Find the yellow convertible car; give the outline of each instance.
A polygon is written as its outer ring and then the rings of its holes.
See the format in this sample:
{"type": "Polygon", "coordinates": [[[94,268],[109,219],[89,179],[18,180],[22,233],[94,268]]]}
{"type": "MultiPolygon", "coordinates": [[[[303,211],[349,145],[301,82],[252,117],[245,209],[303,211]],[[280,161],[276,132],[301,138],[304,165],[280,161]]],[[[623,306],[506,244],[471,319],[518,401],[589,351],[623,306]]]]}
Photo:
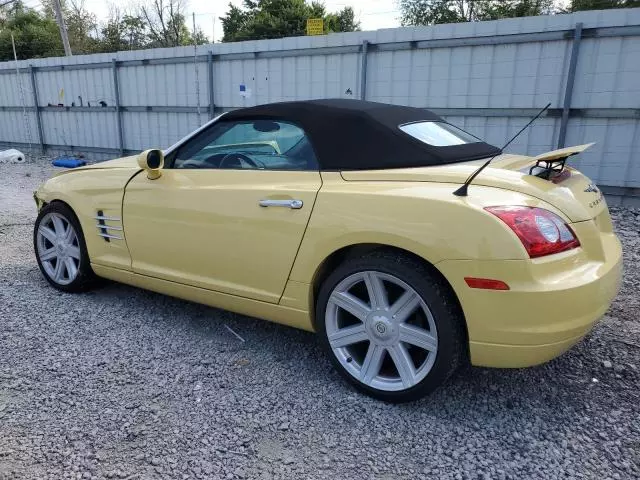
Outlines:
{"type": "Polygon", "coordinates": [[[50,284],[66,293],[87,290],[100,277],[316,332],[338,371],[359,390],[382,400],[397,402],[420,398],[445,381],[463,363],[494,367],[526,367],[553,359],[580,340],[608,308],[616,294],[621,276],[621,250],[602,193],[588,178],[564,163],[589,145],[562,149],[535,157],[506,154],[426,110],[353,100],[321,100],[256,106],[225,113],[171,147],[62,172],[34,192],[39,214],[33,231],[37,264],[50,284]]]}

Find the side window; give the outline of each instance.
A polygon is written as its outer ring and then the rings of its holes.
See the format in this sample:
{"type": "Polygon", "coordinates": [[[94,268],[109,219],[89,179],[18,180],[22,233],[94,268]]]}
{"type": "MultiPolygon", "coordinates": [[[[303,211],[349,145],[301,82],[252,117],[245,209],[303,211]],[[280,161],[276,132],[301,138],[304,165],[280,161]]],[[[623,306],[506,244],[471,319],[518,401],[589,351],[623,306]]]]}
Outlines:
{"type": "Polygon", "coordinates": [[[258,120],[218,122],[180,147],[176,153],[172,168],[181,169],[255,169],[278,170],[318,170],[317,162],[311,145],[303,130],[294,124],[282,121],[258,120]]]}

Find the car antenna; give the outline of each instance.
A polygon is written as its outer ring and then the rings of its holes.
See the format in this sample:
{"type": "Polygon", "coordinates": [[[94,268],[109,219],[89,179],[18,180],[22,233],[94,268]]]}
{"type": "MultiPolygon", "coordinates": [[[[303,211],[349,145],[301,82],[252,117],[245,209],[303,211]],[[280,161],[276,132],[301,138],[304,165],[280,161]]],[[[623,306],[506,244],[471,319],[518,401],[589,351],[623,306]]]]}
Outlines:
{"type": "Polygon", "coordinates": [[[514,136],[500,149],[500,153],[496,154],[488,160],[467,178],[462,186],[453,192],[454,195],[459,196],[468,196],[468,187],[481,171],[485,169],[491,162],[495,158],[525,130],[538,118],[552,105],[549,103],[534,117],[514,136]]]}

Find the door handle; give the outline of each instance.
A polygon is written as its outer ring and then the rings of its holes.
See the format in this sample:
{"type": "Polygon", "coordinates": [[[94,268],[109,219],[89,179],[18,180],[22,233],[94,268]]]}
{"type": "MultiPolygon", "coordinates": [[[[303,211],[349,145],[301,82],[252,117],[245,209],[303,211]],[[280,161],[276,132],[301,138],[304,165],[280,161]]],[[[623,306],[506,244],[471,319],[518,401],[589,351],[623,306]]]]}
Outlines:
{"type": "Polygon", "coordinates": [[[303,200],[276,200],[264,199],[259,201],[259,205],[262,207],[284,207],[292,209],[301,209],[303,205],[303,200]]]}

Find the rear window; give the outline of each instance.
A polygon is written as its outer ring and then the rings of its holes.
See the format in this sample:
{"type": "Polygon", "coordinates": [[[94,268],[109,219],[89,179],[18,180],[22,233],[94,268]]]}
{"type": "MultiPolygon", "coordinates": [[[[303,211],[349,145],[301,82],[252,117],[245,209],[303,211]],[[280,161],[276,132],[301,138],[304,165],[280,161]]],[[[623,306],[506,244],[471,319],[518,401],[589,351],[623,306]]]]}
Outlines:
{"type": "Polygon", "coordinates": [[[459,145],[480,142],[481,140],[451,124],[441,122],[426,121],[422,122],[416,122],[402,125],[398,127],[405,133],[426,144],[439,147],[459,145]]]}

